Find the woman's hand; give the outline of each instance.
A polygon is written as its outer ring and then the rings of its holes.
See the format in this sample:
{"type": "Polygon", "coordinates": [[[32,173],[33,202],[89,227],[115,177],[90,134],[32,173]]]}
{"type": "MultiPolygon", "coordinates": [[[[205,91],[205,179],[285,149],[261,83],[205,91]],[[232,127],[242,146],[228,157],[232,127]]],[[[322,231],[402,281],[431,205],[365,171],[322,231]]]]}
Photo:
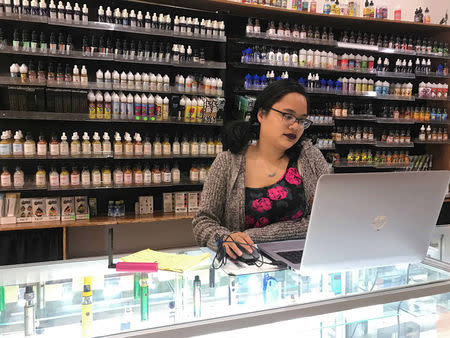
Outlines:
{"type": "Polygon", "coordinates": [[[254,249],[253,250],[254,243],[248,234],[241,232],[233,232],[228,236],[227,240],[223,242],[223,246],[225,247],[227,255],[232,259],[237,259],[237,256],[241,256],[242,252],[233,241],[238,243],[246,249],[250,253],[252,253],[254,249]]]}

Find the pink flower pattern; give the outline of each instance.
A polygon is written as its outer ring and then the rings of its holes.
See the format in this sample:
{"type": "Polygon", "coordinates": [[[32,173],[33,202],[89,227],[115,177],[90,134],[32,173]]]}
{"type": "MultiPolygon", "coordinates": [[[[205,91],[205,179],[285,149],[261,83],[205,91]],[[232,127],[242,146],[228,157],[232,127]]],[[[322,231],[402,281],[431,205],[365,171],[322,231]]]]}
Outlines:
{"type": "Polygon", "coordinates": [[[281,200],[286,198],[288,193],[288,189],[279,185],[278,185],[273,188],[267,190],[268,196],[271,200],[281,200]]]}
{"type": "Polygon", "coordinates": [[[252,202],[252,209],[260,213],[262,213],[271,209],[272,207],[272,205],[270,199],[266,198],[258,198],[252,202]]]}
{"type": "Polygon", "coordinates": [[[268,187],[255,189],[251,188],[246,188],[245,221],[246,228],[261,228],[273,223],[284,221],[298,220],[302,218],[307,210],[307,206],[304,188],[302,178],[297,169],[294,162],[290,162],[285,174],[278,182],[268,187]]]}

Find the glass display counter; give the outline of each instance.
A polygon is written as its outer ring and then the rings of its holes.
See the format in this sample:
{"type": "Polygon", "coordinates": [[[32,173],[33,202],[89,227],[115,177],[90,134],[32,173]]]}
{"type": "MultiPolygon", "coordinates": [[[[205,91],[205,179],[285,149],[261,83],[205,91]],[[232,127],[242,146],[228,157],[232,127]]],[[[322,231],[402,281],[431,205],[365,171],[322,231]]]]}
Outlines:
{"type": "MultiPolygon", "coordinates": [[[[153,274],[131,273],[119,273],[107,267],[107,258],[99,258],[0,267],[0,336],[21,337],[27,334],[56,337],[121,335],[126,336],[192,336],[204,334],[216,334],[228,330],[263,330],[268,322],[275,328],[283,323],[297,327],[293,332],[299,333],[301,328],[311,333],[311,337],[324,337],[323,332],[338,332],[341,337],[374,336],[396,325],[398,317],[406,330],[415,317],[424,319],[417,325],[434,329],[439,321],[432,315],[438,307],[444,314],[450,311],[450,266],[442,262],[429,259],[422,263],[374,268],[351,271],[303,276],[289,270],[253,273],[248,275],[230,276],[220,270],[211,270],[208,260],[184,274],[162,271],[153,274]],[[349,327],[355,332],[348,333],[349,327]]],[[[208,249],[178,250],[190,254],[197,254],[208,249]]]]}

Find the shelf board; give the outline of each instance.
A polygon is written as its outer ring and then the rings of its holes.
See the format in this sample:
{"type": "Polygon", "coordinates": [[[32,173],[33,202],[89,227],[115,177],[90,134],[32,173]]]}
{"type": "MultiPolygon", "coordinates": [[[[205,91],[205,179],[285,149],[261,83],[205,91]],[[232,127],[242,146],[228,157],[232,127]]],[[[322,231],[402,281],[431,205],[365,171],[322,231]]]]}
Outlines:
{"type": "Polygon", "coordinates": [[[79,186],[57,187],[51,187],[48,185],[45,187],[37,187],[32,184],[26,184],[23,188],[8,187],[10,188],[1,187],[0,192],[10,192],[33,191],[49,191],[53,192],[58,191],[58,192],[67,191],[84,191],[107,190],[114,190],[135,189],[150,188],[173,187],[202,186],[204,184],[200,182],[192,182],[185,180],[178,183],[165,183],[145,185],[145,184],[138,185],[134,184],[128,185],[94,186],[92,185],[88,186],[84,186],[80,184],[79,186]]]}
{"type": "Polygon", "coordinates": [[[445,97],[434,98],[430,97],[423,97],[415,96],[415,100],[428,101],[437,101],[450,102],[450,99],[445,97]]]}
{"type": "Polygon", "coordinates": [[[411,119],[403,119],[385,118],[376,118],[375,121],[379,124],[398,124],[407,125],[411,125],[415,124],[415,121],[411,119]]]}
{"type": "Polygon", "coordinates": [[[191,122],[180,120],[173,118],[169,120],[161,120],[147,121],[137,120],[93,119],[89,119],[88,114],[64,113],[43,112],[25,111],[20,111],[0,110],[0,119],[22,120],[26,120],[59,121],[87,122],[98,123],[134,123],[146,125],[157,124],[174,124],[185,125],[208,126],[223,127],[223,120],[218,120],[214,123],[202,122],[191,122]]]}
{"type": "Polygon", "coordinates": [[[408,165],[400,164],[392,164],[388,165],[386,164],[366,163],[347,163],[346,161],[342,161],[339,163],[333,163],[333,167],[338,168],[364,168],[385,169],[404,169],[408,168],[408,165]]]}
{"type": "Polygon", "coordinates": [[[16,50],[9,46],[0,49],[0,53],[3,54],[35,56],[57,58],[92,60],[93,61],[106,61],[118,63],[130,63],[137,64],[154,65],[160,67],[182,68],[215,69],[223,70],[226,69],[226,62],[206,61],[204,64],[191,62],[178,63],[168,62],[163,62],[141,59],[136,57],[132,59],[125,59],[121,56],[117,56],[85,55],[79,51],[72,51],[69,55],[57,53],[46,53],[16,50]]]}
{"type": "Polygon", "coordinates": [[[442,121],[436,120],[430,120],[426,121],[415,121],[415,124],[427,124],[444,125],[450,125],[450,120],[440,120],[442,121]]]}
{"type": "MultiPolygon", "coordinates": [[[[415,101],[415,97],[406,97],[390,95],[376,95],[375,92],[370,92],[358,94],[344,94],[341,92],[329,91],[317,89],[305,88],[307,93],[313,95],[322,96],[320,95],[331,96],[346,97],[361,98],[379,100],[402,101],[408,101],[410,102],[415,101]]],[[[233,91],[237,94],[258,94],[263,90],[247,89],[240,88],[233,91]]]]}
{"type": "Polygon", "coordinates": [[[378,141],[377,143],[376,141],[375,147],[380,148],[412,148],[414,147],[414,143],[413,142],[407,143],[390,143],[378,141]]]}
{"type": "Polygon", "coordinates": [[[81,21],[77,22],[71,22],[47,18],[43,18],[39,16],[27,15],[13,15],[15,14],[8,15],[2,14],[0,16],[0,20],[10,21],[29,22],[47,24],[53,26],[68,27],[76,29],[101,30],[102,31],[113,31],[137,34],[143,35],[160,36],[168,38],[172,38],[216,42],[222,43],[226,42],[226,37],[221,37],[194,35],[191,36],[174,34],[172,30],[149,29],[138,27],[132,27],[115,24],[90,21],[86,22],[81,21]]]}
{"type": "Polygon", "coordinates": [[[309,128],[318,127],[331,127],[335,126],[335,125],[334,121],[333,123],[315,123],[311,124],[309,128]]]}
{"type": "Polygon", "coordinates": [[[149,156],[143,156],[135,155],[129,156],[123,155],[103,154],[100,155],[94,154],[91,155],[57,156],[12,156],[4,157],[0,156],[0,162],[5,160],[10,161],[35,160],[39,161],[42,160],[75,160],[98,159],[128,160],[160,160],[183,159],[214,159],[216,155],[175,155],[149,156]]]}
{"type": "Polygon", "coordinates": [[[413,141],[415,142],[413,143],[418,144],[422,144],[439,145],[445,145],[450,144],[450,140],[444,141],[421,141],[417,139],[413,141]]]}
{"type": "Polygon", "coordinates": [[[374,122],[376,121],[376,117],[373,115],[349,115],[345,117],[334,117],[332,118],[336,121],[357,121],[374,122]]]}
{"type": "Polygon", "coordinates": [[[124,217],[113,217],[101,216],[86,220],[56,221],[47,221],[23,223],[7,224],[0,225],[0,231],[29,230],[39,229],[62,228],[87,227],[104,226],[112,226],[118,224],[133,224],[146,223],[160,221],[166,221],[186,219],[191,219],[196,215],[191,213],[178,214],[172,213],[155,212],[153,215],[146,215],[140,216],[128,215],[124,217]]]}
{"type": "Polygon", "coordinates": [[[415,76],[418,78],[428,78],[445,79],[450,79],[450,75],[445,76],[443,75],[439,75],[435,73],[431,73],[427,74],[423,73],[417,73],[416,71],[415,76]]]}
{"type": "Polygon", "coordinates": [[[335,144],[338,145],[372,145],[376,145],[376,141],[362,140],[354,140],[350,141],[335,141],[335,144]]]}

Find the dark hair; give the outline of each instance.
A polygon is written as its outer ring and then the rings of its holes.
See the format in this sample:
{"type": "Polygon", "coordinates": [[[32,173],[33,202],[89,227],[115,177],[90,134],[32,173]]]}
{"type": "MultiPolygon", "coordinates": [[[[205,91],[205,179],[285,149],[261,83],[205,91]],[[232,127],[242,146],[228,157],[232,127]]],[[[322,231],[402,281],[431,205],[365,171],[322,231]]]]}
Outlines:
{"type": "MultiPolygon", "coordinates": [[[[285,79],[273,82],[260,93],[257,98],[253,109],[251,113],[249,121],[235,121],[231,123],[225,128],[223,142],[225,149],[229,149],[233,154],[241,153],[248,145],[251,140],[255,139],[259,139],[260,125],[257,116],[260,108],[265,115],[269,112],[272,106],[286,95],[290,93],[299,93],[305,97],[307,104],[307,110],[309,113],[309,98],[303,86],[292,80],[285,79]]],[[[285,154],[291,159],[297,160],[300,154],[302,148],[301,144],[304,138],[303,135],[293,146],[286,150],[285,154]]]]}

